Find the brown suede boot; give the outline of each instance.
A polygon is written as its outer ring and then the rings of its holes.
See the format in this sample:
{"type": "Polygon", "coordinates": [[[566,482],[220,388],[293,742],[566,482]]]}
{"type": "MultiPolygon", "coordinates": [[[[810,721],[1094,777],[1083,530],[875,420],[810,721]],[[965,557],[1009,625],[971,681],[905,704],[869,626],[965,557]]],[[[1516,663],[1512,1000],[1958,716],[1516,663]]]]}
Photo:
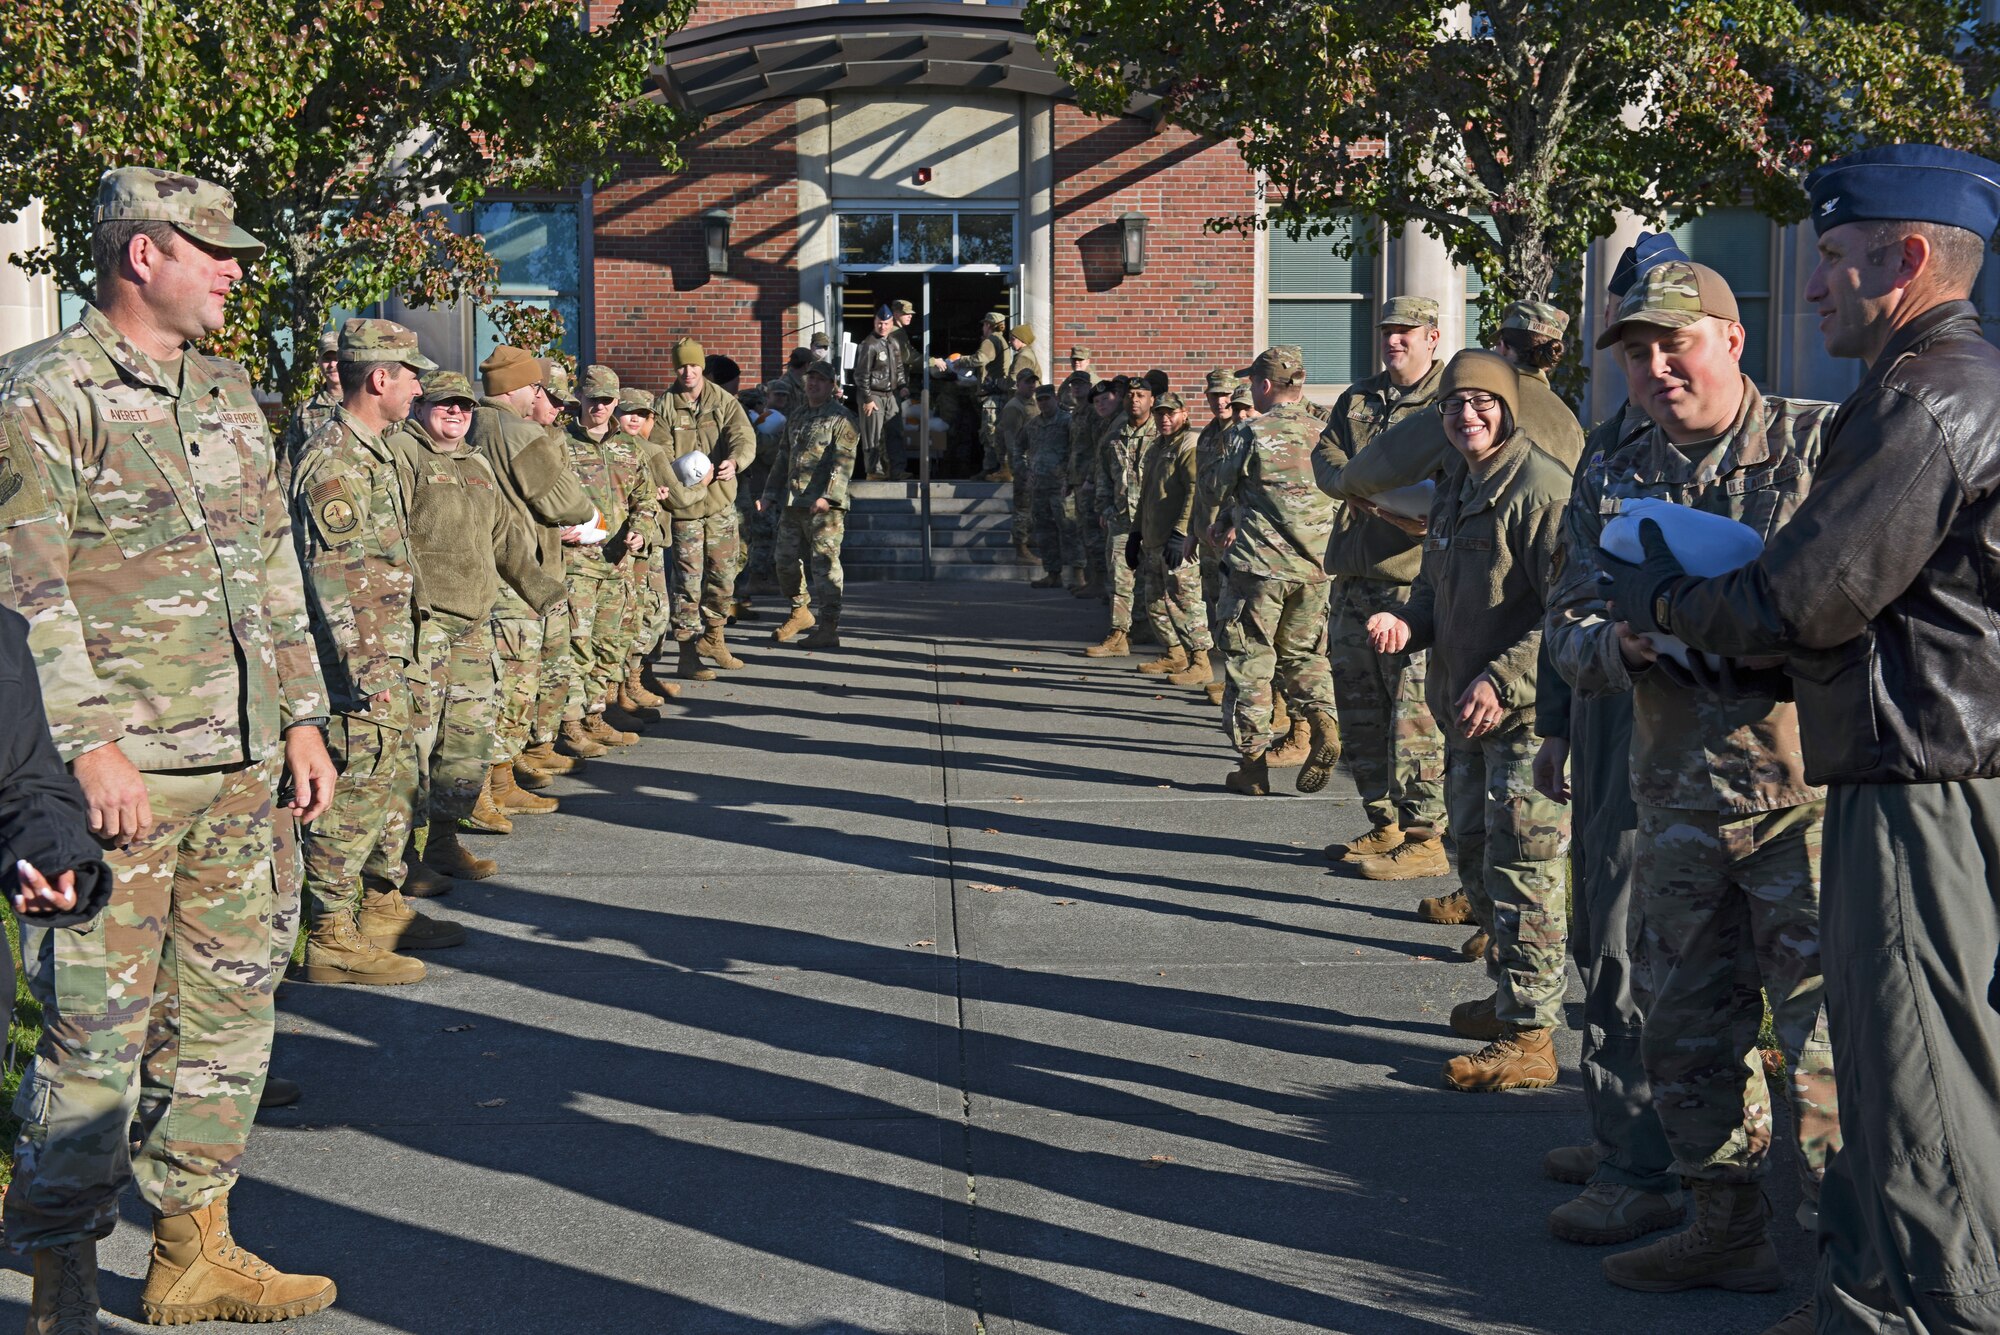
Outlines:
{"type": "Polygon", "coordinates": [[[1036,589],[1050,589],[1063,587],[1063,580],[1061,575],[1058,571],[1049,570],[1042,575],[1030,581],[1030,587],[1036,589]]]}
{"type": "Polygon", "coordinates": [[[1554,1181],[1575,1185],[1584,1185],[1590,1182],[1604,1156],[1595,1143],[1587,1145],[1571,1145],[1554,1148],[1545,1154],[1542,1163],[1543,1174],[1554,1181]]]}
{"type": "Polygon", "coordinates": [[[658,673],[658,664],[649,657],[639,669],[638,678],[649,692],[669,699],[678,698],[683,688],[676,682],[660,677],[658,673]]]}
{"type": "Polygon", "coordinates": [[[156,1218],[151,1258],[140,1302],[145,1321],[159,1326],[217,1320],[253,1323],[285,1321],[323,1310],[335,1301],[336,1287],[326,1276],[284,1274],[236,1243],[230,1232],[226,1196],[219,1196],[194,1213],[156,1218]]]}
{"type": "Polygon", "coordinates": [[[1613,1284],[1643,1292],[1671,1292],[1706,1286],[1741,1292],[1772,1292],[1782,1287],[1784,1277],[1765,1225],[1771,1211],[1759,1184],[1696,1180],[1691,1183],[1694,1196],[1694,1220],[1689,1228],[1648,1245],[1604,1259],[1602,1271],[1613,1284]]]}
{"type": "Polygon", "coordinates": [[[599,714],[606,724],[613,729],[631,736],[635,742],[643,733],[648,719],[627,712],[612,699],[607,697],[599,714]]]}
{"type": "Polygon", "coordinates": [[[684,679],[698,681],[715,681],[715,673],[701,662],[695,640],[691,638],[679,641],[676,675],[684,679]]]}
{"type": "Polygon", "coordinates": [[[638,721],[643,724],[660,721],[661,715],[657,709],[639,703],[622,682],[613,687],[607,700],[625,715],[638,721]]]}
{"type": "Polygon", "coordinates": [[[1556,1083],[1558,1072],[1553,1046],[1553,1031],[1548,1029],[1523,1029],[1509,1025],[1508,1032],[1475,1053],[1453,1059],[1444,1066],[1444,1080],[1447,1087],[1465,1092],[1502,1092],[1507,1090],[1545,1088],[1556,1083]]]}
{"type": "Polygon", "coordinates": [[[26,1329],[28,1335],[100,1335],[96,1241],[85,1240],[32,1251],[33,1282],[31,1304],[26,1329]]]}
{"type": "Polygon", "coordinates": [[[1130,641],[1128,632],[1113,629],[1100,644],[1088,647],[1083,651],[1086,657],[1095,658],[1122,657],[1130,654],[1130,641]]]}
{"type": "Polygon", "coordinates": [[[547,775],[559,775],[575,773],[585,767],[582,758],[558,754],[553,742],[542,742],[527,748],[516,760],[517,767],[530,767],[547,775]]]}
{"type": "Polygon", "coordinates": [[[488,781],[481,789],[473,810],[464,823],[469,828],[478,832],[504,835],[513,833],[512,821],[493,799],[488,781]]]}
{"type": "Polygon", "coordinates": [[[636,733],[617,728],[610,723],[602,712],[587,714],[582,722],[586,734],[599,743],[608,747],[623,747],[635,744],[639,738],[636,733]]]}
{"type": "Polygon", "coordinates": [[[722,669],[729,670],[741,669],[745,663],[730,651],[726,643],[725,627],[721,625],[708,625],[706,632],[696,644],[697,653],[722,669]]]}
{"type": "Polygon", "coordinates": [[[517,759],[510,765],[517,788],[529,791],[538,791],[551,786],[553,776],[548,772],[533,766],[522,759],[517,759]]]}
{"type": "Polygon", "coordinates": [[[1319,792],[1327,785],[1341,754],[1341,743],[1337,720],[1331,709],[1315,708],[1307,713],[1310,752],[1296,779],[1295,787],[1298,792],[1308,794],[1319,792]]]}
{"type": "Polygon", "coordinates": [[[1163,651],[1159,656],[1138,665],[1137,670],[1142,673],[1164,675],[1180,672],[1188,667],[1189,661],[1185,650],[1178,642],[1163,651]]]}
{"type": "Polygon", "coordinates": [[[1398,825],[1373,828],[1367,833],[1351,840],[1329,844],[1325,851],[1328,858],[1336,862],[1355,863],[1365,858],[1386,854],[1402,844],[1406,838],[1398,825]]]}
{"type": "Polygon", "coordinates": [[[1226,683],[1219,681],[1211,681],[1204,688],[1210,703],[1216,706],[1220,706],[1226,683]]]}
{"type": "Polygon", "coordinates": [[[636,706],[655,709],[664,703],[664,697],[650,690],[643,679],[643,674],[638,663],[628,662],[628,667],[623,682],[623,692],[636,706]]]}
{"type": "Polygon", "coordinates": [[[839,627],[839,617],[830,615],[817,622],[811,631],[801,642],[801,647],[809,650],[824,649],[837,649],[841,647],[838,631],[839,627]]]}
{"type": "Polygon", "coordinates": [[[1102,592],[1102,585],[1094,579],[1085,582],[1071,591],[1073,596],[1079,599],[1091,599],[1098,598],[1102,592]]]}
{"type": "Polygon", "coordinates": [[[1469,899],[1465,891],[1459,890],[1444,896],[1425,897],[1418,902],[1415,913],[1420,920],[1441,925],[1460,925],[1472,921],[1472,911],[1469,899]]]}
{"type": "Polygon", "coordinates": [[[1485,1042],[1491,1042],[1506,1036],[1511,1028],[1497,1019],[1494,997],[1489,996],[1455,1005],[1450,1014],[1449,1026],[1453,1032],[1467,1038],[1485,1042]]]}
{"type": "Polygon", "coordinates": [[[303,962],[295,968],[293,976],[311,983],[377,985],[404,985],[422,981],[427,971],[422,961],[406,958],[361,937],[353,919],[341,913],[316,921],[307,938],[303,962]]]}
{"type": "Polygon", "coordinates": [[[503,763],[492,767],[489,773],[488,790],[496,806],[511,816],[518,814],[547,814],[556,811],[559,806],[557,799],[539,796],[523,790],[516,784],[514,766],[503,763]]]}
{"type": "Polygon", "coordinates": [[[581,758],[595,758],[608,754],[608,748],[594,739],[582,720],[564,720],[560,729],[560,744],[569,755],[581,758]]]}
{"type": "Polygon", "coordinates": [[[1190,655],[1188,666],[1169,675],[1169,681],[1178,686],[1204,688],[1215,680],[1213,666],[1206,651],[1190,655]]]}
{"type": "Polygon", "coordinates": [[[400,952],[414,950],[447,948],[463,944],[466,938],[465,928],[460,924],[431,918],[410,907],[396,888],[378,891],[364,888],[363,900],[357,921],[357,929],[363,938],[385,949],[400,952]]]}
{"type": "Polygon", "coordinates": [[[1397,881],[1447,875],[1451,868],[1440,836],[1434,831],[1410,831],[1399,844],[1385,853],[1361,858],[1354,863],[1358,876],[1373,881],[1397,881]]]}
{"type": "Polygon", "coordinates": [[[785,621],[772,630],[772,640],[777,643],[787,643],[815,625],[815,618],[807,605],[794,605],[785,621]]]}
{"type": "MultiPolygon", "coordinates": [[[[1656,1193],[1610,1181],[1587,1184],[1581,1195],[1553,1209],[1548,1217],[1550,1232],[1557,1238],[1585,1245],[1600,1246],[1630,1241],[1651,1232],[1680,1225],[1686,1216],[1682,1191],[1656,1193]]],[[[1797,1335],[1813,1335],[1809,1325],[1797,1335]]]]}
{"type": "Polygon", "coordinates": [[[1293,720],[1290,731],[1279,744],[1268,752],[1269,764],[1274,768],[1290,768],[1304,765],[1310,754],[1310,729],[1304,720],[1293,720]]]}
{"type": "MultiPolygon", "coordinates": [[[[406,897],[421,898],[439,897],[450,892],[455,883],[450,874],[430,866],[412,851],[406,854],[403,890],[406,897]]],[[[433,840],[438,827],[433,826],[433,840]]]]}
{"type": "Polygon", "coordinates": [[[1491,945],[1490,933],[1485,928],[1478,928],[1458,949],[1459,957],[1465,962],[1477,962],[1483,960],[1491,945]]]}
{"type": "Polygon", "coordinates": [[[497,873],[498,865],[494,860],[479,857],[467,850],[459,839],[457,830],[448,825],[433,822],[430,827],[421,864],[454,878],[470,880],[485,880],[497,873]]]}
{"type": "Polygon", "coordinates": [[[1816,1300],[1809,1297],[1799,1306],[1765,1331],[1762,1335],[1814,1335],[1816,1328],[1816,1300]]]}
{"type": "Polygon", "coordinates": [[[1267,758],[1262,752],[1242,755],[1238,769],[1225,777],[1224,783],[1227,790],[1247,795],[1268,795],[1270,791],[1267,758]]]}

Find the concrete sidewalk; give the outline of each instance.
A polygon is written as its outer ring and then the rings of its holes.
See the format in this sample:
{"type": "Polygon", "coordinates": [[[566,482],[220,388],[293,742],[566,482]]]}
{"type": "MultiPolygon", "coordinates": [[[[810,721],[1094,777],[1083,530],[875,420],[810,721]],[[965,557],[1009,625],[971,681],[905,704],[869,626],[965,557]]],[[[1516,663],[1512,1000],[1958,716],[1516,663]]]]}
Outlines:
{"type": "MultiPolygon", "coordinates": [[[[1079,655],[1102,631],[1102,608],[1022,586],[855,587],[838,653],[769,645],[770,616],[736,636],[748,669],[687,690],[651,738],[557,784],[564,810],[476,843],[504,872],[428,905],[471,929],[468,946],[430,955],[430,979],[400,990],[284,986],[276,1068],[306,1085],[304,1103],[261,1124],[233,1210],[241,1240],[283,1266],[333,1274],[342,1293],[334,1311],[271,1329],[311,1332],[919,1335],[1234,1332],[1759,1332],[1806,1292],[1812,1245],[1790,1222],[1798,1191],[1784,1153],[1771,1181],[1791,1290],[1771,1296],[1626,1294],[1601,1280],[1598,1251],[1552,1241],[1542,1219],[1575,1191],[1540,1177],[1540,1154],[1584,1133],[1571,1034],[1560,1089],[1496,1097],[1445,1091],[1438,1067],[1467,1046],[1444,1027],[1450,1006],[1484,991],[1483,974],[1452,959],[1465,930],[1417,923],[1408,907],[1442,883],[1379,886],[1330,874],[1321,846],[1365,824],[1344,776],[1319,797],[1236,798],[1220,787],[1233,758],[1203,697],[1079,655]]],[[[147,1236],[132,1202],[104,1254],[107,1328],[133,1331],[147,1236]]],[[[23,1319],[26,1276],[0,1273],[0,1326],[23,1319]]]]}

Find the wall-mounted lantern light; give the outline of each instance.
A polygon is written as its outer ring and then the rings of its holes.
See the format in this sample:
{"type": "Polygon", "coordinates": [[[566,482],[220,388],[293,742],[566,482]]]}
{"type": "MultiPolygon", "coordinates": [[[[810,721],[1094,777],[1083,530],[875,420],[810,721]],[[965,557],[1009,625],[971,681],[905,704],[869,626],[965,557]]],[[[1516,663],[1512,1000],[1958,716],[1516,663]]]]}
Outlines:
{"type": "Polygon", "coordinates": [[[729,236],[733,213],[727,209],[717,208],[704,213],[702,221],[707,272],[712,275],[726,275],[729,270],[729,236]]]}
{"type": "Polygon", "coordinates": [[[1146,262],[1146,236],[1148,220],[1145,215],[1134,212],[1128,212],[1120,216],[1123,272],[1129,276],[1144,273],[1146,262]]]}

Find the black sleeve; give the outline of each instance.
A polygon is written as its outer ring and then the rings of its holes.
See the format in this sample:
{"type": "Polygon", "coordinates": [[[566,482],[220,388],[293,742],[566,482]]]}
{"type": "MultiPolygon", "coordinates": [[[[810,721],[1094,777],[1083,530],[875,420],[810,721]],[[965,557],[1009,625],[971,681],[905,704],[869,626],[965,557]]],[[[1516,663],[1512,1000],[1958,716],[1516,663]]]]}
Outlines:
{"type": "Polygon", "coordinates": [[[1535,713],[1535,732],[1539,737],[1568,739],[1570,733],[1571,685],[1554,667],[1549,654],[1546,634],[1537,658],[1535,713]]]}
{"type": "Polygon", "coordinates": [[[54,749],[42,705],[39,683],[28,652],[25,620],[10,610],[0,609],[0,894],[12,897],[18,886],[17,861],[27,861],[51,881],[63,871],[76,871],[78,903],[69,913],[32,915],[31,921],[42,926],[71,927],[86,924],[107,904],[113,879],[96,840],[88,831],[83,794],[54,749]]]}

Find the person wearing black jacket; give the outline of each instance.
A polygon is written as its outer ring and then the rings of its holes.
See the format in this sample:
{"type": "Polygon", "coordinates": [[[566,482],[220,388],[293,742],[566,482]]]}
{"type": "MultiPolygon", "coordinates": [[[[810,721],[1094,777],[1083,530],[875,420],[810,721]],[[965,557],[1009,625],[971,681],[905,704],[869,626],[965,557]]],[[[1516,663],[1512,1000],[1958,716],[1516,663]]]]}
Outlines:
{"type": "Polygon", "coordinates": [[[1821,940],[1843,1142],[1822,1188],[1817,1312],[1801,1308],[1773,1331],[1952,1333],[2000,1330],[2000,892],[2000,429],[2000,351],[1986,342],[1970,294],[2000,219],[2000,164],[1942,147],[1902,145],[1862,151],[1825,166],[1808,179],[1821,259],[1806,290],[1831,354],[1863,358],[1870,368],[1833,419],[1811,493],[1757,562],[1718,579],[1687,579],[1654,524],[1641,525],[1647,553],[1643,564],[1607,563],[1610,601],[1635,631],[1665,631],[1700,649],[1732,657],[1783,652],[1796,689],[1807,780],[1828,785],[1821,940]]]}
{"type": "MultiPolygon", "coordinates": [[[[42,950],[51,930],[80,928],[92,921],[108,901],[113,881],[96,839],[89,833],[83,794],[54,749],[27,640],[27,622],[16,612],[0,606],[0,889],[21,920],[24,950],[42,950]]],[[[15,988],[13,953],[0,950],[0,993],[10,1024],[15,988]]]]}

